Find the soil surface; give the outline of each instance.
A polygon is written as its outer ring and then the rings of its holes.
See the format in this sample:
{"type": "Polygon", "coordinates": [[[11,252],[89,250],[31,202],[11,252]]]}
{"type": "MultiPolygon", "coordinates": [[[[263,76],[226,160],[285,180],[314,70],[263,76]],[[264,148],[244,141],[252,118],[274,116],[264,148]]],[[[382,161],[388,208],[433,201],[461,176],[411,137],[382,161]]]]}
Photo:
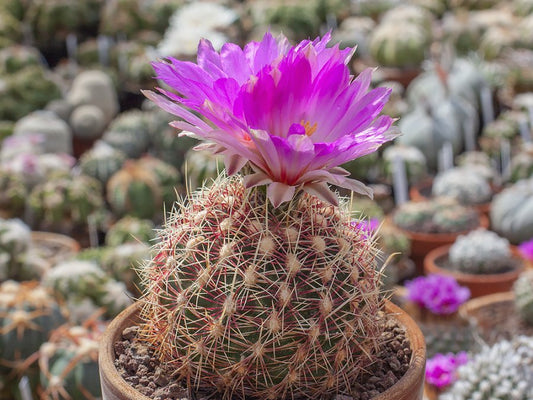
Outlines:
{"type": "MultiPolygon", "coordinates": [[[[190,397],[183,382],[173,381],[170,374],[154,355],[153,350],[145,343],[137,339],[138,326],[125,328],[122,335],[122,340],[114,343],[115,357],[115,365],[118,371],[129,384],[146,396],[154,400],[186,400],[190,399],[199,400],[219,400],[219,398],[206,391],[199,391],[190,397]]],[[[337,395],[334,400],[368,400],[392,386],[405,374],[408,368],[412,353],[409,342],[403,329],[399,327],[395,320],[388,320],[383,334],[386,344],[380,353],[378,362],[374,363],[367,372],[362,375],[359,382],[354,383],[352,396],[337,395]]]]}
{"type": "Polygon", "coordinates": [[[476,309],[471,315],[481,338],[490,345],[504,339],[509,340],[519,335],[533,336],[533,327],[526,324],[520,317],[512,301],[504,301],[495,303],[476,309]]]}

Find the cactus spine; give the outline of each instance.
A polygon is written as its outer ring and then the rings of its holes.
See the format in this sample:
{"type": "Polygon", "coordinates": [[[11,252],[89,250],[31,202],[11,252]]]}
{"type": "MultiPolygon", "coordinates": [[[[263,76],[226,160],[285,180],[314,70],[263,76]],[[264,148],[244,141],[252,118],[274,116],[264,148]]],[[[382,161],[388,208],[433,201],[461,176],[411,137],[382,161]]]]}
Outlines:
{"type": "Polygon", "coordinates": [[[192,390],[200,384],[209,383],[226,398],[249,396],[267,399],[303,396],[317,398],[351,391],[349,386],[375,358],[383,328],[378,315],[383,303],[379,288],[380,277],[375,267],[377,251],[368,235],[351,224],[352,219],[347,204],[335,207],[307,194],[301,194],[284,207],[273,209],[260,189],[246,190],[240,177],[220,177],[211,188],[198,191],[182,206],[173,211],[162,230],[151,261],[140,270],[145,290],[141,337],[153,344],[162,360],[176,367],[176,377],[186,379],[192,390]]]}

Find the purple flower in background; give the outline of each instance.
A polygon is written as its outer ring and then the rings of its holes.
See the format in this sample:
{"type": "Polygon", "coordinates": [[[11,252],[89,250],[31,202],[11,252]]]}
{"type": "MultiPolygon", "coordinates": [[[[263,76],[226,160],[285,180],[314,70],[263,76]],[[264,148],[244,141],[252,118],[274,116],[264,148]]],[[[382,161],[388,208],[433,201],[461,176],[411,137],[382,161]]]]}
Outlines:
{"type": "Polygon", "coordinates": [[[529,240],[525,242],[524,242],[518,246],[518,249],[522,257],[526,259],[526,260],[533,261],[533,238],[529,240]]]}
{"type": "Polygon", "coordinates": [[[461,352],[456,355],[449,353],[445,355],[438,353],[432,358],[427,360],[426,365],[426,381],[430,384],[438,388],[442,388],[448,386],[454,382],[456,378],[456,371],[458,367],[467,363],[468,361],[468,357],[466,352],[461,352]]]}
{"type": "Polygon", "coordinates": [[[372,218],[368,220],[365,219],[352,221],[352,227],[356,230],[362,231],[365,236],[367,238],[372,236],[373,234],[378,228],[380,224],[380,220],[377,218],[372,218]]]}
{"type": "Polygon", "coordinates": [[[428,310],[435,314],[450,314],[456,312],[460,305],[470,298],[470,292],[468,288],[460,286],[453,277],[434,274],[419,277],[405,283],[408,294],[407,299],[415,303],[419,306],[428,310]]]}
{"type": "Polygon", "coordinates": [[[354,191],[371,195],[372,191],[361,182],[348,178],[349,173],[338,166],[373,152],[396,135],[391,132],[392,119],[385,115],[379,115],[391,91],[387,88],[370,89],[371,70],[364,71],[354,80],[347,65],[354,52],[351,48],[340,50],[338,46],[329,47],[330,33],[313,41],[306,40],[292,47],[284,36],[276,38],[267,32],[261,42],[251,42],[242,49],[234,44],[226,43],[218,53],[209,41],[203,40],[199,43],[197,64],[171,59],[153,63],[157,78],[174,90],[158,89],[164,96],[148,91],[144,94],[162,108],[181,118],[170,125],[185,131],[181,135],[190,135],[206,142],[198,147],[223,155],[228,174],[235,174],[248,164],[253,172],[243,178],[246,187],[268,185],[267,195],[274,206],[290,200],[299,188],[336,205],[337,199],[326,183],[334,184],[354,191]]]}

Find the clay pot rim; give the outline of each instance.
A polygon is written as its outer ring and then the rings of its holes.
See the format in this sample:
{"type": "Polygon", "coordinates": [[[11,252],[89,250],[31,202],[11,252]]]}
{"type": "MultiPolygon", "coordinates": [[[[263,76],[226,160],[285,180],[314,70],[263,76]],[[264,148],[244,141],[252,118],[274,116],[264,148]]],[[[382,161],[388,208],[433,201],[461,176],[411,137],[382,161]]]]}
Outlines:
{"type": "Polygon", "coordinates": [[[388,216],[389,220],[392,225],[396,227],[409,237],[412,240],[422,241],[431,243],[454,242],[457,237],[461,235],[465,235],[473,230],[480,228],[489,228],[489,220],[487,216],[478,212],[479,224],[471,229],[467,230],[460,231],[453,233],[430,233],[418,232],[406,229],[399,226],[395,224],[392,215],[388,216]]]}
{"type": "Polygon", "coordinates": [[[43,231],[31,231],[31,238],[32,242],[51,242],[64,245],[66,249],[67,247],[75,253],[79,252],[81,247],[78,241],[69,236],[63,234],[51,232],[43,231]]]}
{"type": "Polygon", "coordinates": [[[445,245],[434,249],[429,252],[424,259],[424,268],[427,273],[434,273],[444,275],[452,276],[457,280],[467,284],[473,283],[478,284],[484,283],[489,284],[509,280],[515,280],[525,269],[525,264],[513,249],[513,260],[519,261],[518,267],[506,272],[495,274],[469,274],[461,272],[440,267],[437,263],[437,259],[448,255],[451,245],[445,245]]]}
{"type": "MultiPolygon", "coordinates": [[[[421,400],[425,376],[426,352],[425,340],[420,329],[413,319],[403,310],[389,301],[385,301],[385,309],[389,315],[393,315],[399,324],[405,331],[411,344],[412,354],[408,371],[392,386],[371,400],[406,400],[416,398],[421,400]],[[413,390],[417,390],[416,397],[412,397],[413,390]]],[[[114,343],[125,327],[133,325],[139,321],[139,313],[143,304],[138,300],[113,319],[105,331],[101,339],[99,349],[99,365],[101,385],[110,391],[111,396],[110,400],[120,399],[143,400],[151,400],[146,396],[142,395],[124,380],[118,373],[114,364],[114,343]]]]}
{"type": "Polygon", "coordinates": [[[495,303],[503,303],[514,302],[515,297],[513,292],[499,292],[491,294],[482,296],[477,298],[471,299],[466,302],[460,306],[459,310],[459,314],[466,319],[472,318],[475,313],[480,309],[484,308],[491,305],[495,303]]]}

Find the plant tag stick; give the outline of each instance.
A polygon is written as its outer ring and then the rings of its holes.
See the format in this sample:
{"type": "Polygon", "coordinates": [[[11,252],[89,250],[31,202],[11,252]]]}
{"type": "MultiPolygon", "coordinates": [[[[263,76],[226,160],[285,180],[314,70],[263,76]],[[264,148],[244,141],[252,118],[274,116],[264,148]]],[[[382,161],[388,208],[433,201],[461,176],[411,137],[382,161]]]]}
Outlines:
{"type": "Polygon", "coordinates": [[[23,376],[20,380],[18,384],[18,386],[22,400],[33,400],[32,394],[31,393],[31,389],[29,383],[29,379],[27,376],[23,376]]]}
{"type": "Polygon", "coordinates": [[[453,158],[453,148],[451,142],[445,142],[443,146],[439,151],[438,160],[438,168],[440,172],[442,172],[452,168],[454,163],[453,158]]]}
{"type": "Polygon", "coordinates": [[[405,163],[401,157],[397,155],[393,160],[393,187],[395,202],[397,206],[401,205],[409,200],[408,193],[408,184],[405,163]]]}
{"type": "Polygon", "coordinates": [[[109,53],[111,44],[110,42],[110,38],[107,36],[103,35],[99,35],[97,40],[98,48],[99,60],[100,64],[104,66],[108,66],[109,64],[109,53]]]}
{"type": "Polygon", "coordinates": [[[483,121],[484,127],[486,125],[494,120],[494,114],[492,94],[489,86],[485,85],[481,89],[480,95],[483,121]]]}
{"type": "Polygon", "coordinates": [[[473,117],[469,117],[463,121],[463,129],[465,136],[465,147],[466,151],[475,151],[476,149],[476,135],[474,122],[473,117]]]}
{"type": "Polygon", "coordinates": [[[89,215],[87,219],[88,230],[89,232],[89,237],[90,247],[93,248],[98,247],[98,235],[95,221],[94,216],[90,215],[89,215]]]}
{"type": "Polygon", "coordinates": [[[511,156],[511,149],[510,142],[507,140],[503,140],[501,144],[500,154],[501,162],[501,172],[503,176],[506,176],[510,164],[511,156]]]}
{"type": "MultiPolygon", "coordinates": [[[[532,137],[531,139],[530,122],[526,119],[524,118],[520,120],[519,125],[519,130],[523,141],[527,143],[532,141],[532,137]]],[[[530,117],[532,116],[530,112],[530,117]]]]}

